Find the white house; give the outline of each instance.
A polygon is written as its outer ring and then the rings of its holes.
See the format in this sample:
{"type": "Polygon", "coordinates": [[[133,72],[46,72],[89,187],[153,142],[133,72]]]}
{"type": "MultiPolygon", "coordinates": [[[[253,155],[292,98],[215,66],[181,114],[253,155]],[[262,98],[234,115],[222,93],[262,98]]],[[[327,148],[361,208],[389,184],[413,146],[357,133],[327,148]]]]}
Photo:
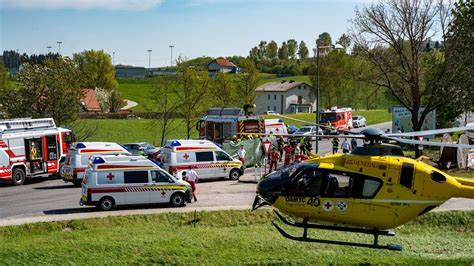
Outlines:
{"type": "Polygon", "coordinates": [[[240,70],[235,64],[230,61],[226,59],[221,58],[215,59],[209,63],[207,67],[210,75],[215,75],[219,72],[228,73],[238,73],[240,70]]]}
{"type": "Polygon", "coordinates": [[[262,85],[256,88],[256,94],[255,101],[256,107],[254,111],[257,114],[262,114],[268,111],[273,111],[282,114],[307,113],[311,113],[316,110],[316,101],[310,92],[311,90],[311,86],[303,82],[297,82],[290,80],[291,81],[274,82],[270,82],[262,85]]]}

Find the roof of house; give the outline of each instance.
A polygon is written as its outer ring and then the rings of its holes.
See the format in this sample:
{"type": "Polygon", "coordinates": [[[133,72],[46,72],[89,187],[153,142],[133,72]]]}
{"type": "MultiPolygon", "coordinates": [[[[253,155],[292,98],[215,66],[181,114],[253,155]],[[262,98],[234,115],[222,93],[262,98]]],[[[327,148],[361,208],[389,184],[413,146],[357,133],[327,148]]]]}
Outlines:
{"type": "Polygon", "coordinates": [[[94,89],[86,88],[87,89],[83,89],[84,95],[82,99],[81,100],[81,104],[87,113],[88,112],[100,112],[101,110],[100,105],[97,99],[97,96],[94,89]]]}
{"type": "Polygon", "coordinates": [[[223,58],[219,58],[215,59],[208,64],[211,64],[212,62],[216,62],[219,66],[224,67],[238,67],[235,64],[228,60],[223,58]]]}
{"type": "Polygon", "coordinates": [[[299,85],[304,84],[309,87],[311,87],[311,86],[303,82],[297,82],[291,81],[285,82],[287,81],[283,81],[281,82],[269,82],[264,84],[260,86],[255,89],[257,92],[285,92],[299,85]]]}

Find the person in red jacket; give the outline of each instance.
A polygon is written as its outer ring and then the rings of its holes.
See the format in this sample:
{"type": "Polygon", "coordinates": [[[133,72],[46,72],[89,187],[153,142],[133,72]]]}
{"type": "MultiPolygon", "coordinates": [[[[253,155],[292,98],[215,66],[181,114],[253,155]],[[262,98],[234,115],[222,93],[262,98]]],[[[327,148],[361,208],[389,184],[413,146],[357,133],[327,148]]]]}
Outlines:
{"type": "Polygon", "coordinates": [[[280,158],[280,155],[276,148],[274,147],[270,155],[270,164],[269,173],[273,172],[272,171],[272,169],[276,170],[278,166],[278,162],[280,158]]]}
{"type": "Polygon", "coordinates": [[[286,146],[282,149],[285,151],[285,155],[284,164],[285,166],[291,163],[293,147],[291,146],[289,142],[288,142],[286,146]]]}

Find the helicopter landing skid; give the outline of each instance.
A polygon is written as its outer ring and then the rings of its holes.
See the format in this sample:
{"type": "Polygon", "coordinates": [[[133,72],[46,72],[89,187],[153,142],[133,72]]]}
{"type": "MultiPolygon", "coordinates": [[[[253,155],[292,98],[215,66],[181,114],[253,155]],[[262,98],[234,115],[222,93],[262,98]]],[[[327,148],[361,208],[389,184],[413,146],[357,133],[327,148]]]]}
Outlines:
{"type": "Polygon", "coordinates": [[[302,223],[298,222],[291,222],[284,218],[279,212],[275,211],[276,214],[282,222],[290,226],[302,228],[304,229],[302,237],[296,237],[291,235],[286,232],[273,221],[272,223],[280,233],[286,238],[293,240],[305,242],[312,242],[328,244],[334,244],[341,245],[362,247],[378,249],[385,249],[390,250],[401,251],[403,246],[397,244],[379,245],[378,242],[378,238],[380,235],[389,236],[393,236],[395,235],[394,231],[388,230],[374,230],[358,228],[352,228],[336,226],[322,225],[318,224],[308,223],[307,219],[304,219],[302,223]],[[318,229],[338,231],[347,232],[359,233],[372,234],[374,237],[374,243],[370,244],[353,242],[349,242],[333,240],[309,238],[307,233],[309,229],[318,229]]]}

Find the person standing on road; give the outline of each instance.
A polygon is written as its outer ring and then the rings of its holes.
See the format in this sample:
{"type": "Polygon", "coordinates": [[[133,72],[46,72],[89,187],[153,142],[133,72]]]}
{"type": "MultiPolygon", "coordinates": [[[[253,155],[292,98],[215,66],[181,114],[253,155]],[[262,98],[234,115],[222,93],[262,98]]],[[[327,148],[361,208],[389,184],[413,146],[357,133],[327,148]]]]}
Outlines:
{"type": "Polygon", "coordinates": [[[284,139],[280,135],[280,137],[277,142],[278,146],[278,150],[280,154],[279,160],[281,163],[283,156],[283,150],[285,143],[284,139]]]}
{"type": "Polygon", "coordinates": [[[293,149],[289,142],[288,142],[286,146],[284,147],[285,155],[284,164],[285,166],[290,164],[291,162],[293,149]]]}
{"type": "Polygon", "coordinates": [[[193,197],[195,202],[197,201],[197,198],[195,194],[196,188],[196,184],[198,180],[198,176],[196,172],[193,170],[191,166],[188,166],[188,170],[186,173],[186,181],[191,185],[193,197]]]}
{"type": "Polygon", "coordinates": [[[242,164],[245,169],[245,158],[246,152],[244,148],[244,145],[241,145],[239,150],[238,151],[238,155],[239,159],[242,163],[242,164]]]}
{"type": "Polygon", "coordinates": [[[274,148],[273,147],[271,154],[269,173],[273,172],[272,171],[272,169],[276,170],[278,166],[278,162],[280,158],[280,155],[278,151],[274,148]]]}
{"type": "Polygon", "coordinates": [[[347,138],[346,137],[341,146],[341,147],[343,151],[344,154],[349,152],[351,149],[351,145],[347,138]]]}
{"type": "Polygon", "coordinates": [[[336,154],[338,151],[339,143],[339,139],[337,138],[333,138],[332,141],[332,154],[336,154]]]}
{"type": "Polygon", "coordinates": [[[352,151],[354,151],[354,150],[357,146],[357,140],[354,138],[353,137],[351,141],[352,151]]]}

